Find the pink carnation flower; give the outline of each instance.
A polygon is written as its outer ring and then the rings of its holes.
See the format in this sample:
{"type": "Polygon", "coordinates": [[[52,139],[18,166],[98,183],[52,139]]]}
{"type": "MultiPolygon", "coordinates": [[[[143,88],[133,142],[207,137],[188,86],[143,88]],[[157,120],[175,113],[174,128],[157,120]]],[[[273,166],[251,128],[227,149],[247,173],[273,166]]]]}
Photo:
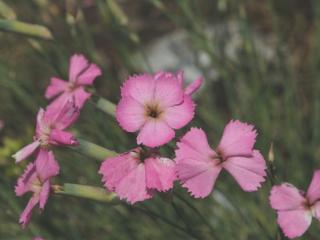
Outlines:
{"type": "Polygon", "coordinates": [[[47,88],[45,94],[46,99],[50,99],[58,95],[60,95],[49,105],[54,105],[58,106],[62,104],[66,101],[71,97],[74,97],[77,108],[78,107],[81,109],[84,104],[91,95],[92,94],[85,91],[85,87],[92,85],[94,80],[101,75],[101,69],[94,64],[90,64],[84,56],[80,54],[76,54],[71,57],[70,61],[69,72],[69,80],[68,82],[55,77],[51,78],[50,84],[47,88]]]}
{"type": "Polygon", "coordinates": [[[78,118],[79,114],[79,108],[75,107],[73,101],[69,100],[63,105],[61,109],[57,109],[54,107],[50,107],[45,111],[42,109],[40,109],[37,116],[36,133],[34,138],[34,142],[26,146],[12,156],[16,159],[16,163],[18,163],[30,156],[34,151],[40,147],[47,148],[51,145],[74,145],[78,144],[74,136],[69,132],[63,130],[68,127],[78,118]]]}
{"type": "Polygon", "coordinates": [[[103,181],[106,188],[110,191],[116,192],[120,199],[125,199],[132,204],[136,202],[145,200],[150,198],[153,196],[154,190],[161,191],[166,191],[172,188],[176,177],[174,169],[175,163],[171,159],[160,157],[156,151],[147,152],[139,147],[128,152],[115,157],[109,158],[102,163],[99,173],[103,175],[102,181],[103,181]]]}
{"type": "Polygon", "coordinates": [[[183,86],[183,77],[181,72],[176,75],[166,72],[160,72],[154,75],[148,74],[139,75],[130,77],[124,84],[121,90],[121,99],[116,109],[116,117],[121,127],[128,132],[139,132],[137,139],[137,144],[143,144],[149,147],[156,147],[167,143],[174,138],[175,134],[174,129],[179,129],[183,127],[191,121],[194,115],[195,105],[190,96],[194,92],[199,88],[202,82],[202,77],[191,83],[184,91],[183,86]]]}
{"type": "Polygon", "coordinates": [[[182,138],[178,144],[178,148],[176,151],[176,169],[178,178],[194,197],[199,198],[204,198],[212,192],[216,179],[223,168],[232,175],[244,191],[255,191],[265,179],[266,173],[266,165],[263,157],[258,150],[253,149],[255,139],[257,134],[253,126],[236,120],[228,123],[225,128],[219,144],[215,151],[209,146],[205,132],[201,129],[193,128],[182,138]]]}
{"type": "Polygon", "coordinates": [[[273,186],[269,199],[272,208],[276,210],[278,216],[277,221],[283,232],[288,238],[294,238],[298,237],[302,235],[306,232],[310,225],[312,221],[312,217],[314,217],[320,221],[320,170],[315,170],[313,177],[306,194],[304,192],[300,191],[294,186],[288,183],[284,183],[277,186],[273,186]]]}
{"type": "MultiPolygon", "coordinates": [[[[24,229],[30,220],[33,208],[38,204],[40,209],[44,209],[46,203],[49,196],[50,190],[50,178],[57,175],[59,172],[59,167],[56,161],[53,159],[52,163],[54,165],[47,166],[43,166],[43,171],[46,173],[41,176],[37,175],[36,167],[33,163],[29,163],[24,173],[18,180],[17,184],[15,188],[15,192],[17,196],[21,196],[28,192],[32,192],[33,194],[28,203],[26,207],[20,216],[19,222],[24,229]]],[[[52,152],[46,152],[47,155],[53,158],[53,156],[52,152]]]]}

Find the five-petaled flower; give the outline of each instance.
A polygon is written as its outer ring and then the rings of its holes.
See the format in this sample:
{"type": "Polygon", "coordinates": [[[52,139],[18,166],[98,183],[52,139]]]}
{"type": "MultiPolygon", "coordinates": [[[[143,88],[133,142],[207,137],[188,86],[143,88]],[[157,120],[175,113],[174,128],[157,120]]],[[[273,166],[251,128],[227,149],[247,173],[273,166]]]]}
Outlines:
{"type": "Polygon", "coordinates": [[[121,92],[121,99],[116,109],[116,117],[121,127],[128,132],[139,132],[137,139],[137,144],[143,144],[149,147],[157,147],[167,143],[174,138],[175,134],[174,129],[179,129],[183,127],[191,121],[194,115],[195,105],[190,95],[200,87],[202,82],[202,77],[191,83],[185,90],[183,87],[183,74],[181,72],[176,75],[168,72],[159,72],[154,75],[148,74],[139,75],[130,77],[123,85],[121,92]]]}
{"type": "Polygon", "coordinates": [[[51,78],[50,84],[47,88],[45,94],[46,99],[50,99],[58,95],[60,95],[48,106],[58,106],[64,104],[70,97],[74,97],[76,106],[81,109],[86,101],[91,97],[91,93],[85,91],[85,87],[92,85],[94,81],[97,77],[101,75],[101,71],[99,67],[94,64],[88,62],[88,61],[82,54],[76,54],[71,57],[70,61],[69,72],[69,81],[65,81],[55,77],[51,78]]]}
{"type": "MultiPolygon", "coordinates": [[[[26,207],[20,216],[19,222],[23,228],[29,223],[31,216],[33,208],[38,204],[40,209],[44,209],[44,207],[48,199],[50,192],[50,179],[55,176],[59,173],[59,167],[53,156],[52,152],[48,152],[46,153],[38,153],[41,154],[46,154],[52,160],[49,162],[53,163],[50,166],[46,165],[42,165],[42,176],[38,175],[35,164],[33,163],[28,164],[24,173],[18,180],[17,184],[15,188],[15,192],[17,196],[21,196],[28,192],[32,192],[33,194],[28,203],[26,207]]],[[[45,152],[47,150],[41,150],[41,152],[45,152]]]]}
{"type": "Polygon", "coordinates": [[[103,175],[102,180],[107,190],[116,192],[120,199],[125,199],[132,204],[136,202],[145,200],[150,198],[154,195],[155,190],[160,192],[167,191],[173,187],[173,183],[176,179],[176,175],[174,169],[175,164],[173,160],[167,158],[161,157],[156,150],[145,150],[140,147],[138,147],[128,152],[115,157],[107,158],[102,164],[99,173],[103,175]]]}
{"type": "Polygon", "coordinates": [[[178,179],[182,182],[182,185],[188,189],[195,198],[204,198],[210,194],[217,178],[222,169],[226,170],[233,176],[244,191],[255,191],[265,179],[266,173],[266,165],[263,157],[258,150],[253,149],[255,139],[257,134],[253,126],[236,120],[228,123],[224,130],[222,138],[218,146],[215,151],[209,146],[205,132],[201,129],[193,128],[177,143],[178,147],[176,151],[176,170],[178,175],[178,179]]]}
{"type": "Polygon", "coordinates": [[[273,186],[269,199],[272,208],[276,210],[278,216],[277,221],[283,232],[288,238],[294,238],[298,237],[302,235],[306,232],[310,225],[312,221],[312,217],[314,217],[320,221],[320,170],[316,170],[314,174],[311,182],[306,193],[297,189],[296,187],[288,183],[282,183],[281,185],[273,186]]]}

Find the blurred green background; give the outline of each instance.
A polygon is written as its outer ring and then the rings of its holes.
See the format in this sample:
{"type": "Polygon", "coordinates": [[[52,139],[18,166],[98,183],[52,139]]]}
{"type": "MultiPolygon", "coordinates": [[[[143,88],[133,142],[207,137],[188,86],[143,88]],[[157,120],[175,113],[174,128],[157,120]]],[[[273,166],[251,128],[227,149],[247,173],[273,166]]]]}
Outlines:
{"type": "MultiPolygon", "coordinates": [[[[225,124],[232,118],[256,124],[259,133],[257,145],[267,160],[270,147],[273,142],[274,163],[278,181],[288,181],[305,190],[315,169],[320,167],[320,85],[319,79],[320,61],[320,2],[316,0],[149,0],[134,1],[124,0],[72,0],[64,1],[32,0],[26,1],[10,0],[0,2],[0,28],[7,31],[0,32],[0,119],[4,124],[0,132],[0,239],[30,239],[38,234],[49,240],[152,239],[238,239],[279,239],[275,212],[269,207],[268,197],[271,185],[269,179],[257,193],[244,193],[229,174],[222,174],[217,181],[214,193],[204,200],[194,200],[177,184],[174,195],[158,196],[149,201],[132,206],[125,204],[113,205],[68,196],[52,195],[44,211],[40,216],[35,210],[30,226],[23,231],[18,224],[19,215],[27,203],[28,195],[18,199],[14,194],[14,185],[24,166],[16,166],[10,156],[33,138],[36,113],[40,106],[45,107],[44,91],[52,76],[67,77],[69,57],[74,53],[82,53],[103,69],[103,75],[95,81],[96,94],[117,103],[122,82],[131,74],[147,71],[183,69],[188,80],[203,74],[206,83],[195,97],[198,105],[196,117],[190,125],[202,127],[207,131],[212,146],[218,143],[225,124]],[[12,20],[41,25],[41,29],[12,23],[12,20]]],[[[135,146],[134,135],[123,132],[113,118],[97,109],[92,101],[87,104],[73,130],[79,137],[116,151],[122,152],[135,146]]],[[[75,183],[102,186],[97,172],[101,162],[70,150],[57,150],[57,158],[61,166],[61,175],[54,180],[56,184],[75,183]]],[[[312,226],[302,239],[319,239],[320,225],[314,220],[312,226]]],[[[163,149],[169,157],[173,150],[163,149]]],[[[188,127],[178,133],[183,134],[188,127]]]]}

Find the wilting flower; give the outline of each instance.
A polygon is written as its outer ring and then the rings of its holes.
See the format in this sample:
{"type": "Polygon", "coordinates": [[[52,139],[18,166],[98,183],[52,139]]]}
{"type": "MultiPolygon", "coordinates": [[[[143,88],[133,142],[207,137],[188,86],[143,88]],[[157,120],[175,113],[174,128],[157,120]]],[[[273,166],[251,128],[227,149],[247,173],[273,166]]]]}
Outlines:
{"type": "Polygon", "coordinates": [[[273,209],[277,210],[277,214],[278,216],[277,221],[283,232],[288,238],[293,238],[298,237],[302,235],[306,232],[310,225],[312,221],[312,217],[314,217],[320,221],[320,170],[315,170],[312,180],[306,193],[297,189],[296,187],[288,183],[284,183],[273,187],[269,198],[271,206],[273,209]]]}
{"type": "Polygon", "coordinates": [[[59,95],[50,105],[58,106],[65,103],[70,97],[74,97],[76,106],[81,109],[84,104],[89,97],[90,99],[91,93],[85,92],[85,87],[92,85],[94,81],[97,77],[101,75],[101,71],[99,67],[94,64],[90,64],[84,56],[80,54],[76,54],[71,57],[70,61],[69,72],[69,81],[65,81],[55,77],[51,78],[50,84],[47,88],[45,94],[46,99],[50,99],[58,95],[59,95]]]}
{"type": "Polygon", "coordinates": [[[253,126],[236,120],[228,123],[225,128],[218,147],[214,150],[209,146],[205,132],[201,129],[193,128],[182,138],[178,144],[178,148],[176,151],[176,169],[178,178],[194,197],[199,198],[203,198],[209,195],[213,189],[216,179],[223,168],[232,175],[244,191],[255,191],[265,179],[266,173],[266,165],[263,157],[258,150],[253,149],[257,134],[253,126]]]}
{"type": "Polygon", "coordinates": [[[139,147],[128,152],[115,157],[107,158],[102,164],[99,173],[103,175],[102,181],[103,181],[106,188],[110,191],[116,192],[120,199],[125,199],[132,204],[136,202],[145,200],[151,198],[153,195],[155,190],[162,192],[171,189],[176,176],[174,169],[175,164],[173,160],[161,157],[155,150],[144,150],[139,147]]]}
{"type": "Polygon", "coordinates": [[[44,207],[48,199],[50,191],[50,178],[57,175],[59,172],[59,167],[56,161],[54,160],[52,152],[47,153],[53,159],[50,166],[43,166],[43,172],[42,177],[38,175],[35,164],[29,163],[24,173],[18,180],[17,184],[15,188],[15,192],[17,196],[21,196],[28,192],[32,192],[33,194],[28,203],[26,207],[20,216],[19,222],[23,228],[29,223],[31,216],[33,208],[38,204],[40,209],[44,209],[44,207]]]}
{"type": "Polygon", "coordinates": [[[64,131],[68,127],[78,118],[79,114],[79,108],[75,107],[73,101],[69,100],[63,105],[61,109],[58,109],[54,107],[51,107],[46,110],[40,109],[37,116],[36,133],[34,138],[34,142],[26,146],[19,151],[15,154],[13,156],[16,160],[17,163],[25,159],[33,153],[37,149],[40,147],[43,148],[47,148],[51,145],[72,145],[79,144],[74,137],[70,132],[64,131]]]}
{"type": "Polygon", "coordinates": [[[116,117],[121,127],[128,132],[134,132],[139,131],[137,138],[137,143],[145,145],[149,147],[156,147],[165,144],[174,138],[175,134],[174,129],[179,129],[183,127],[191,121],[194,115],[195,104],[193,102],[190,95],[200,87],[203,78],[200,78],[186,88],[186,90],[183,89],[183,79],[182,72],[176,75],[166,72],[160,72],[154,75],[148,74],[139,75],[130,77],[124,84],[121,90],[121,99],[116,110],[116,117]]]}

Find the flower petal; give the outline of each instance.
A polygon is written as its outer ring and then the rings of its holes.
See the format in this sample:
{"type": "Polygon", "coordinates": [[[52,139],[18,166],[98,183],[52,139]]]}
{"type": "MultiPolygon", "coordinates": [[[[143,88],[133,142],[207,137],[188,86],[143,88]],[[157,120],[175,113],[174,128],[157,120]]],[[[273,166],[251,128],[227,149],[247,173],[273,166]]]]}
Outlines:
{"type": "Polygon", "coordinates": [[[146,121],[145,110],[143,106],[132,98],[130,97],[123,97],[117,106],[116,111],[116,118],[120,126],[125,130],[129,132],[134,132],[140,129],[141,127],[145,122],[146,121]]]}
{"type": "Polygon", "coordinates": [[[155,85],[155,81],[152,75],[148,74],[141,74],[143,75],[138,75],[129,77],[129,79],[125,81],[121,89],[121,96],[124,97],[130,97],[132,98],[142,105],[149,101],[153,100],[154,91],[155,85]]]}
{"type": "Polygon", "coordinates": [[[188,95],[185,95],[184,100],[182,104],[167,108],[165,111],[165,115],[164,118],[166,122],[167,122],[169,126],[175,129],[179,129],[183,127],[191,121],[194,116],[194,113],[195,105],[192,100],[188,95]]]}
{"type": "Polygon", "coordinates": [[[173,160],[166,158],[149,158],[144,161],[146,174],[146,178],[147,188],[150,189],[155,189],[159,191],[166,191],[172,188],[173,186],[173,182],[174,182],[176,178],[175,167],[175,163],[173,160]]]}
{"type": "Polygon", "coordinates": [[[94,64],[90,64],[90,66],[82,73],[78,76],[77,83],[79,85],[92,85],[94,80],[99,76],[101,75],[101,71],[99,67],[98,66],[94,64]]]}
{"type": "Polygon", "coordinates": [[[53,97],[66,90],[68,85],[69,84],[65,81],[55,77],[52,77],[49,85],[46,90],[45,95],[46,98],[49,99],[53,97]]]}
{"type": "Polygon", "coordinates": [[[199,90],[199,89],[201,86],[203,82],[203,78],[202,76],[200,77],[194,81],[189,84],[186,88],[185,90],[185,94],[189,95],[190,96],[198,90],[199,90]]]}
{"type": "Polygon", "coordinates": [[[33,163],[29,163],[26,168],[22,176],[18,178],[17,184],[15,187],[15,192],[17,196],[21,196],[30,190],[28,184],[29,186],[29,183],[30,179],[34,178],[34,177],[36,174],[36,169],[34,164],[33,163]]]}
{"type": "Polygon", "coordinates": [[[181,86],[174,75],[170,76],[167,74],[164,75],[159,77],[156,81],[156,83],[154,95],[154,101],[158,102],[161,106],[168,107],[180,104],[184,101],[183,100],[184,95],[183,90],[181,86]]]}
{"type": "Polygon", "coordinates": [[[149,119],[143,126],[140,131],[137,137],[137,143],[139,144],[143,144],[149,147],[155,147],[160,146],[167,143],[173,139],[175,135],[175,134],[174,130],[167,125],[164,121],[152,119],[149,119]]]}
{"type": "Polygon", "coordinates": [[[33,208],[37,205],[39,201],[39,197],[36,195],[34,195],[29,201],[26,207],[22,213],[21,214],[19,219],[19,223],[22,224],[22,228],[25,228],[28,224],[30,220],[32,213],[33,208]]]}
{"type": "Polygon", "coordinates": [[[181,182],[183,187],[187,188],[190,193],[196,198],[203,198],[208,196],[212,191],[216,180],[221,170],[222,169],[220,165],[214,165],[214,162],[206,161],[200,159],[188,158],[177,158],[176,169],[178,178],[181,182]]]}
{"type": "Polygon", "coordinates": [[[71,97],[61,105],[60,106],[56,105],[49,105],[46,110],[45,113],[45,121],[48,123],[52,123],[50,124],[54,126],[54,128],[62,130],[70,126],[71,125],[78,119],[80,112],[78,107],[76,107],[74,98],[72,97],[71,97]]]}
{"type": "Polygon", "coordinates": [[[133,204],[139,201],[143,201],[152,197],[152,196],[147,190],[146,183],[146,179],[145,168],[144,164],[140,163],[127,175],[122,179],[116,187],[116,192],[120,199],[126,199],[129,203],[133,204]]]}
{"type": "Polygon", "coordinates": [[[235,120],[237,121],[230,121],[226,126],[224,130],[223,135],[220,141],[218,148],[225,159],[230,156],[241,155],[251,155],[252,151],[255,141],[257,134],[255,129],[254,131],[254,126],[235,120]]]}
{"type": "Polygon", "coordinates": [[[92,94],[85,91],[83,87],[79,87],[77,88],[72,92],[75,100],[75,105],[80,109],[82,108],[86,101],[90,98],[92,94]]]}
{"type": "Polygon", "coordinates": [[[69,69],[69,81],[75,82],[77,79],[80,73],[81,73],[87,68],[89,64],[87,59],[81,54],[75,54],[70,58],[69,69]]]}
{"type": "Polygon", "coordinates": [[[54,157],[53,153],[54,152],[43,149],[40,149],[40,150],[37,157],[35,161],[36,169],[38,175],[42,181],[45,181],[50,178],[59,174],[60,168],[54,157]]]}
{"type": "Polygon", "coordinates": [[[309,227],[312,221],[312,216],[310,212],[310,211],[304,209],[300,209],[298,210],[282,211],[278,211],[278,216],[277,221],[283,232],[285,236],[291,239],[294,238],[299,237],[305,233],[309,227]]]}
{"type": "Polygon", "coordinates": [[[27,145],[20,150],[12,156],[16,161],[16,163],[18,163],[30,156],[35,150],[39,147],[40,143],[39,141],[35,141],[30,144],[27,145]]]}
{"type": "Polygon", "coordinates": [[[58,145],[71,146],[78,145],[79,143],[76,139],[72,133],[65,131],[57,129],[52,129],[50,135],[50,143],[54,145],[58,145]]]}
{"type": "Polygon", "coordinates": [[[294,186],[288,183],[283,183],[283,184],[275,186],[272,187],[269,199],[271,207],[276,210],[294,210],[304,208],[304,204],[306,200],[302,195],[298,189],[294,186]]]}
{"type": "Polygon", "coordinates": [[[43,183],[41,190],[39,194],[39,207],[42,209],[44,209],[46,203],[48,199],[50,192],[51,184],[50,186],[50,182],[51,181],[47,180],[43,183]]]}
{"type": "Polygon", "coordinates": [[[103,162],[100,168],[99,173],[103,175],[102,181],[103,181],[106,188],[110,191],[115,191],[115,189],[121,180],[129,174],[133,169],[137,167],[138,163],[137,159],[134,158],[134,152],[130,152],[128,153],[119,155],[119,156],[108,158],[103,162]]]}
{"type": "Polygon", "coordinates": [[[176,154],[177,158],[188,158],[201,159],[205,161],[209,161],[217,154],[211,148],[208,143],[207,137],[205,133],[202,129],[196,128],[191,128],[181,139],[177,144],[178,145],[178,149],[176,150],[176,154]]]}
{"type": "Polygon", "coordinates": [[[224,163],[223,161],[223,167],[233,176],[240,186],[244,191],[256,191],[261,185],[261,183],[265,181],[266,171],[266,164],[264,159],[260,152],[254,149],[252,157],[232,157],[228,158],[224,163]]]}
{"type": "Polygon", "coordinates": [[[308,189],[306,195],[311,205],[312,204],[316,202],[316,201],[320,200],[320,170],[316,170],[313,175],[313,177],[308,189]]]}

